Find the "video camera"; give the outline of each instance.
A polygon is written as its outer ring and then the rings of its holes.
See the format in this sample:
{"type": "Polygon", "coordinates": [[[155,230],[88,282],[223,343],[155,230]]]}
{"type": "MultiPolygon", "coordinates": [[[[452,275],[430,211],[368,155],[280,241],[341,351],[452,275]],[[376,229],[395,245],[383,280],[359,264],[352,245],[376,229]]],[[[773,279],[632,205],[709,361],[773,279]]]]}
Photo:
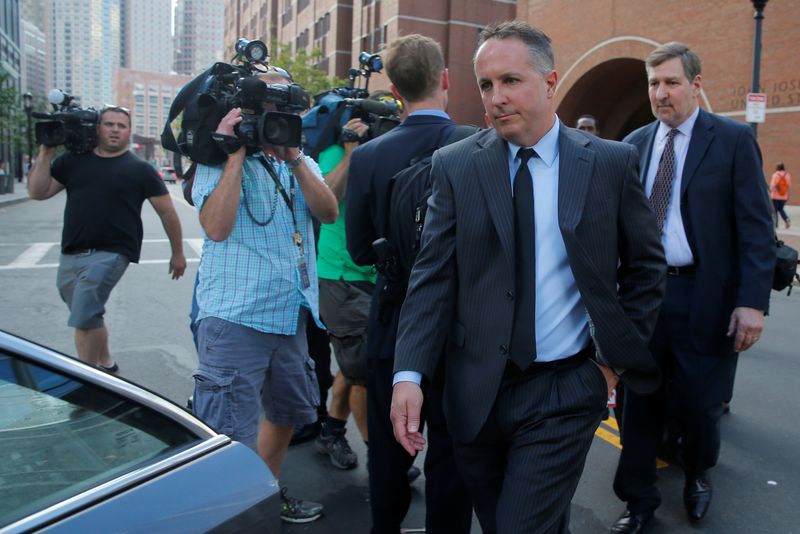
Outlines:
{"type": "Polygon", "coordinates": [[[368,83],[372,73],[381,73],[383,66],[380,55],[362,51],[359,57],[359,67],[350,69],[346,86],[332,89],[315,97],[315,106],[303,118],[304,147],[312,156],[336,142],[368,141],[387,132],[399,124],[400,107],[395,100],[378,101],[369,99],[368,83]],[[369,128],[368,133],[360,140],[353,132],[343,131],[343,127],[351,118],[360,118],[369,128]],[[364,78],[364,87],[358,87],[358,78],[364,78]]]}
{"type": "Polygon", "coordinates": [[[290,79],[288,72],[269,66],[268,48],[262,41],[239,39],[235,46],[236,53],[227,72],[218,74],[205,92],[198,96],[198,106],[221,117],[236,106],[242,108],[242,120],[235,129],[236,135],[252,153],[267,144],[286,146],[299,146],[301,141],[301,118],[297,113],[309,107],[310,97],[302,87],[288,79],[286,83],[265,83],[258,77],[273,72],[290,79]],[[266,103],[273,103],[278,111],[263,111],[266,103]]]}
{"type": "Polygon", "coordinates": [[[99,114],[94,108],[81,108],[74,101],[75,97],[69,95],[58,89],[52,89],[48,94],[48,99],[52,106],[54,111],[50,113],[33,112],[32,116],[41,120],[35,124],[35,138],[37,144],[52,147],[64,145],[66,149],[75,154],[83,154],[93,150],[97,143],[97,132],[96,128],[99,121],[99,114]]]}

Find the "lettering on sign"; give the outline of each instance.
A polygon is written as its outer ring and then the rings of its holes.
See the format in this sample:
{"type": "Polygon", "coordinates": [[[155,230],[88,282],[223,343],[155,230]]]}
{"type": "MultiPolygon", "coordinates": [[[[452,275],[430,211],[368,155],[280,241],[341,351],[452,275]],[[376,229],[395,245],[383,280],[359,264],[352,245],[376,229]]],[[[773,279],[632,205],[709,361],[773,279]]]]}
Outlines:
{"type": "MultiPolygon", "coordinates": [[[[796,106],[800,105],[800,78],[781,80],[762,84],[759,88],[759,92],[768,94],[767,107],[771,108],[796,106]]],[[[729,111],[744,110],[746,107],[746,98],[750,90],[749,86],[741,85],[732,89],[729,102],[729,111]]]]}

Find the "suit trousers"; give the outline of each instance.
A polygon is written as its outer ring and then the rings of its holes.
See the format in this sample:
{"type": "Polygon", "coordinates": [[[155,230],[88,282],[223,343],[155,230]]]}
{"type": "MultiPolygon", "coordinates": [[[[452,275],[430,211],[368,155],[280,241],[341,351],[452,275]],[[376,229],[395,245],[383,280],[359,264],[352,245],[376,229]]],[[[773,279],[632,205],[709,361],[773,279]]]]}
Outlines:
{"type": "Polygon", "coordinates": [[[605,412],[607,400],[607,383],[598,366],[590,360],[582,359],[563,366],[517,376],[506,373],[488,420],[474,441],[467,443],[455,442],[456,460],[469,489],[484,534],[502,534],[523,533],[544,534],[568,532],[570,503],[579,481],[594,434],[605,412]]]}
{"type": "MultiPolygon", "coordinates": [[[[368,427],[369,438],[368,459],[370,502],[372,517],[372,534],[399,534],[401,525],[409,508],[411,495],[407,472],[415,460],[395,440],[390,418],[393,370],[394,361],[390,359],[370,359],[367,381],[368,427]]],[[[453,446],[442,411],[441,388],[439,384],[423,383],[425,398],[422,415],[422,423],[427,425],[427,435],[428,445],[424,462],[426,515],[425,527],[428,534],[469,534],[472,520],[472,507],[466,487],[456,467],[453,451],[453,446]]]]}
{"type": "Polygon", "coordinates": [[[698,351],[692,342],[689,333],[689,321],[694,283],[693,275],[668,275],[665,298],[650,346],[652,354],[662,368],[663,380],[660,389],[649,395],[640,395],[628,389],[624,400],[624,422],[622,429],[623,446],[614,482],[615,493],[635,513],[645,513],[655,509],[661,504],[661,496],[657,487],[656,456],[664,428],[668,422],[676,421],[682,440],[682,460],[687,477],[699,476],[717,463],[720,447],[720,420],[722,413],[722,402],[728,399],[736,364],[735,354],[726,349],[720,354],[710,354],[698,351]]]}

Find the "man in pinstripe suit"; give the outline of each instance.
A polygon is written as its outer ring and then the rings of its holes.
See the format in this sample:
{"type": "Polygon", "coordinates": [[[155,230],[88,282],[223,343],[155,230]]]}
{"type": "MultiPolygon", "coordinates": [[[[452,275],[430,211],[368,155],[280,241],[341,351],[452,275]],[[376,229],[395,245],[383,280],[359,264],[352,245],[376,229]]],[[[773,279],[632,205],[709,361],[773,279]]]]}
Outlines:
{"type": "Polygon", "coordinates": [[[651,391],[658,385],[659,371],[647,348],[662,298],[666,266],[655,220],[637,176],[637,153],[629,146],[603,140],[563,126],[553,112],[557,77],[549,38],[541,31],[516,20],[485,28],[473,63],[484,106],[494,128],[439,150],[433,158],[432,190],[422,243],[401,314],[396,353],[392,415],[396,439],[412,454],[425,446],[417,424],[423,399],[418,384],[422,376],[430,377],[445,346],[444,410],[455,444],[456,460],[471,494],[484,533],[568,532],[569,508],[595,430],[603,414],[610,389],[621,379],[633,390],[651,391]]]}

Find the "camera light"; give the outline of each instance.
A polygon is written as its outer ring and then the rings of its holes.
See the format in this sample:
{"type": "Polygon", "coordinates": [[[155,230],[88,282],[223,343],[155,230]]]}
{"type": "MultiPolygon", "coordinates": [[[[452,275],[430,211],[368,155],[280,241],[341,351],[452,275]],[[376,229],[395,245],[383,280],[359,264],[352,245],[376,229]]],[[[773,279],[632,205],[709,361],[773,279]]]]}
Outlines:
{"type": "Polygon", "coordinates": [[[380,72],[383,67],[381,58],[379,54],[370,54],[363,50],[359,56],[359,63],[367,70],[371,72],[380,72]]]}
{"type": "Polygon", "coordinates": [[[235,47],[237,54],[247,61],[254,62],[264,62],[268,60],[269,55],[267,46],[262,41],[256,40],[248,40],[241,37],[236,43],[235,47]]]}

